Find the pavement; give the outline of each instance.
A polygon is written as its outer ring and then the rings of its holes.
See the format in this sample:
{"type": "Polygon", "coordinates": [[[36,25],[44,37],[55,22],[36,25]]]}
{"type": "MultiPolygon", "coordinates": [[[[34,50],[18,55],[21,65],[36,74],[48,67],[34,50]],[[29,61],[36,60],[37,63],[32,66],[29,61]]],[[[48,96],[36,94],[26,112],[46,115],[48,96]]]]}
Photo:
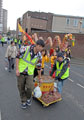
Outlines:
{"type": "MultiPolygon", "coordinates": [[[[0,47],[0,114],[1,120],[84,120],[84,68],[83,63],[82,61],[74,60],[70,62],[76,62],[79,61],[77,62],[83,65],[73,64],[71,63],[70,74],[70,75],[69,79],[64,82],[64,84],[62,96],[62,101],[56,103],[44,108],[41,103],[37,100],[34,99],[32,102],[32,106],[25,110],[21,109],[20,104],[20,100],[19,93],[17,87],[17,79],[15,73],[15,71],[13,71],[10,73],[4,69],[5,67],[5,63],[4,58],[6,50],[6,44],[4,48],[1,47],[1,44],[0,47]]],[[[46,64],[45,67],[45,73],[48,74],[50,69],[50,64],[46,64]]]]}

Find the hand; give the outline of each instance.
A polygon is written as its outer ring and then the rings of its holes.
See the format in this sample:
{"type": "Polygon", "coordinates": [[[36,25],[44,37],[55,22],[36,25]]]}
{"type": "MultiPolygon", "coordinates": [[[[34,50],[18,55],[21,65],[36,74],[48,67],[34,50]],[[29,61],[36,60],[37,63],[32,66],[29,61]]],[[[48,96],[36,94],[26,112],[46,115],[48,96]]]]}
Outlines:
{"type": "Polygon", "coordinates": [[[55,80],[58,80],[59,79],[58,75],[56,78],[55,76],[55,80]]]}
{"type": "Polygon", "coordinates": [[[41,69],[41,73],[43,70],[44,69],[41,69]]]}
{"type": "Polygon", "coordinates": [[[16,76],[20,76],[20,74],[19,70],[16,70],[16,76]]]}

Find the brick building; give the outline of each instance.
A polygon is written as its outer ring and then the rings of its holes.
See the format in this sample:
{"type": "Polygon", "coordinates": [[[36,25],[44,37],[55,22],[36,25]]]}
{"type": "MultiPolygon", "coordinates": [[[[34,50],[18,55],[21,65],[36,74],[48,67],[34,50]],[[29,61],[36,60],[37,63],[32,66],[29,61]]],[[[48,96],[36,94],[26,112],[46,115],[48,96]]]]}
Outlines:
{"type": "Polygon", "coordinates": [[[33,12],[29,11],[25,13],[22,18],[22,25],[26,32],[30,33],[30,32],[45,31],[51,31],[52,27],[52,21],[53,15],[51,13],[37,12],[33,12]]]}
{"type": "Polygon", "coordinates": [[[20,35],[21,37],[21,34],[18,28],[18,24],[19,22],[22,26],[22,22],[21,18],[18,18],[17,20],[16,33],[16,35],[17,39],[20,35]]]}

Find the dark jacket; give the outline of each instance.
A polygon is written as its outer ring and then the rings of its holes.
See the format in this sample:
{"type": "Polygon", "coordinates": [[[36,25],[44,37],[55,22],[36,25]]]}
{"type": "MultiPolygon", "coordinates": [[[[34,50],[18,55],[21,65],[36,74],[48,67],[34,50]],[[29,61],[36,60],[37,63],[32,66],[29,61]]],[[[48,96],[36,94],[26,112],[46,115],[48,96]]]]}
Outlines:
{"type": "MultiPolygon", "coordinates": [[[[64,64],[63,68],[60,73],[56,79],[61,80],[62,75],[65,73],[69,65],[69,60],[67,58],[65,59],[61,62],[59,64],[59,66],[66,61],[66,64],[64,64]]],[[[53,66],[52,70],[50,74],[50,76],[52,76],[54,72],[55,72],[57,68],[56,67],[56,62],[57,60],[56,60],[53,66]]],[[[58,61],[58,62],[59,62],[59,61],[58,61]]]]}

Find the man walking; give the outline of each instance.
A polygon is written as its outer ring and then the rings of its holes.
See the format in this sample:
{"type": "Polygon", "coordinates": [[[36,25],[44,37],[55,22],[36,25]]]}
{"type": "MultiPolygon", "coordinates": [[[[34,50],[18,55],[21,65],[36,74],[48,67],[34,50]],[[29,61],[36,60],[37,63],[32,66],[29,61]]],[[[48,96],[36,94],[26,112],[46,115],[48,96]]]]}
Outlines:
{"type": "Polygon", "coordinates": [[[17,51],[14,41],[11,41],[11,43],[7,48],[5,58],[7,58],[9,63],[9,72],[11,72],[11,69],[14,69],[15,60],[17,52],[17,51]]]}
{"type": "Polygon", "coordinates": [[[31,105],[31,102],[32,92],[34,88],[33,81],[34,70],[37,65],[38,69],[38,75],[40,83],[41,81],[41,64],[42,58],[41,53],[40,53],[45,45],[44,46],[44,41],[42,40],[38,40],[36,43],[36,45],[27,46],[22,49],[20,49],[20,51],[17,56],[16,59],[16,72],[18,87],[20,95],[21,101],[21,107],[24,108],[28,108],[26,107],[31,105]]]}

